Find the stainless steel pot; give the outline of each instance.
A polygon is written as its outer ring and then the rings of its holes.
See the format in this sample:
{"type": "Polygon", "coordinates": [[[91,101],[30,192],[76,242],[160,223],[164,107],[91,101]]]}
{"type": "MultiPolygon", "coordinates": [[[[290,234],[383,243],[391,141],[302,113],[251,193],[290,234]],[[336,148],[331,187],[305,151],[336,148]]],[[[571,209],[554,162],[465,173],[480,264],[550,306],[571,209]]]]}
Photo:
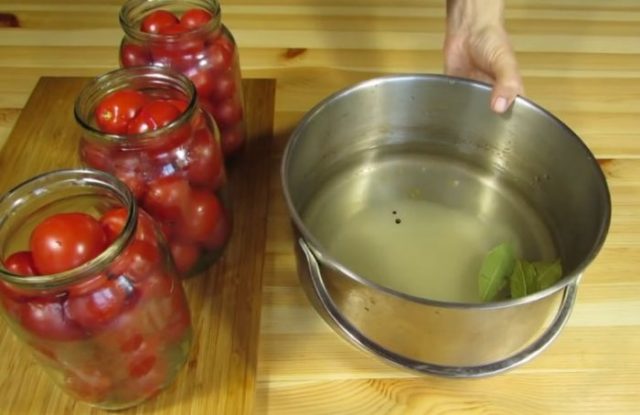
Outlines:
{"type": "MultiPolygon", "coordinates": [[[[530,360],[554,340],[567,320],[575,300],[578,281],[603,244],[608,231],[611,206],[607,183],[592,153],[574,132],[551,114],[520,96],[506,115],[496,115],[489,110],[490,87],[480,83],[437,75],[403,75],[377,78],[353,86],[324,99],[304,117],[290,138],[282,163],[282,185],[296,234],[295,249],[301,283],[315,308],[335,330],[351,342],[395,365],[425,373],[456,377],[472,377],[499,373],[530,360]],[[442,204],[465,208],[472,213],[526,229],[521,222],[535,215],[552,237],[554,248],[562,261],[565,276],[550,288],[522,298],[483,304],[439,301],[389,289],[360,276],[330,255],[325,247],[327,236],[361,206],[394,197],[407,189],[429,189],[430,196],[442,204]],[[303,214],[315,199],[333,195],[322,221],[330,228],[310,227],[303,214]],[[512,198],[524,201],[521,205],[510,203],[512,198]],[[346,177],[351,185],[343,185],[346,177]],[[450,189],[455,181],[456,191],[450,189]]],[[[522,241],[534,248],[541,244],[534,234],[525,234],[522,241]]]]}

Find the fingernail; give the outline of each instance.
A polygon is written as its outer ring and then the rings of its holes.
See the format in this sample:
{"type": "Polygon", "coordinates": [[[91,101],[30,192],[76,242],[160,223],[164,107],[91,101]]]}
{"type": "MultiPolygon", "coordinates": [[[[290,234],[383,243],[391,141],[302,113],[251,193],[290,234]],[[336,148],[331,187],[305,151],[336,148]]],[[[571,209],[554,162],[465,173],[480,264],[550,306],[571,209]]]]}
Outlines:
{"type": "Polygon", "coordinates": [[[499,97],[495,100],[494,105],[494,110],[499,113],[504,113],[507,109],[507,99],[503,97],[499,97]]]}

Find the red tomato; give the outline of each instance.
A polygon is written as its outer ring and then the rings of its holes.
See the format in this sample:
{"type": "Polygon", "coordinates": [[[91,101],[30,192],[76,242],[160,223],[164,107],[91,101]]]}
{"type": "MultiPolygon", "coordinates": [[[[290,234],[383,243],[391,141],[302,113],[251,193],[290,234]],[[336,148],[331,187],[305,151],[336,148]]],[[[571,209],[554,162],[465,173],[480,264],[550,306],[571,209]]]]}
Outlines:
{"type": "MultiPolygon", "coordinates": [[[[173,292],[180,289],[178,285],[179,283],[175,278],[170,275],[162,273],[158,273],[140,282],[139,286],[141,293],[141,300],[145,302],[146,307],[149,307],[155,309],[156,300],[161,300],[172,295],[173,292]]],[[[153,317],[154,315],[163,318],[165,318],[164,312],[152,312],[144,311],[144,313],[153,317]]],[[[165,322],[158,320],[160,324],[152,324],[151,326],[155,330],[164,327],[165,322]]]]}
{"type": "Polygon", "coordinates": [[[123,67],[140,66],[148,65],[152,63],[151,55],[148,50],[144,47],[138,44],[130,43],[123,42],[121,47],[120,54],[120,62],[123,67]]]}
{"type": "Polygon", "coordinates": [[[129,374],[132,378],[139,378],[149,373],[153,368],[158,360],[157,356],[151,354],[141,356],[136,360],[132,360],[129,364],[128,368],[129,374]]]}
{"type": "MultiPolygon", "coordinates": [[[[122,207],[117,207],[105,212],[100,219],[100,223],[104,230],[109,241],[112,242],[122,233],[128,216],[128,211],[122,207]]],[[[153,244],[155,246],[157,243],[155,225],[146,213],[140,212],[138,214],[138,221],[135,233],[135,239],[153,244]]]]}
{"type": "Polygon", "coordinates": [[[0,281],[0,301],[4,297],[11,301],[3,305],[10,311],[15,311],[17,310],[15,302],[22,303],[35,300],[40,301],[57,301],[57,298],[64,292],[60,289],[54,290],[49,289],[39,290],[29,288],[25,288],[2,281],[0,281]]]}
{"type": "Polygon", "coordinates": [[[98,368],[86,367],[79,368],[75,367],[66,376],[64,382],[66,387],[78,398],[89,402],[96,403],[106,400],[113,387],[113,381],[108,375],[98,368]]]}
{"type": "Polygon", "coordinates": [[[198,57],[204,53],[204,43],[202,36],[198,36],[188,33],[191,29],[185,27],[178,23],[162,29],[160,34],[167,36],[163,40],[152,43],[151,48],[151,54],[154,61],[165,63],[178,70],[182,71],[189,67],[197,64],[198,57]]]}
{"type": "Polygon", "coordinates": [[[243,111],[241,103],[238,99],[230,99],[220,102],[212,103],[211,110],[211,114],[221,129],[225,129],[234,126],[242,120],[243,116],[243,111]]]}
{"type": "Polygon", "coordinates": [[[108,281],[100,288],[84,295],[78,296],[71,296],[66,300],[65,308],[67,315],[74,321],[86,329],[93,330],[99,328],[119,314],[124,307],[127,296],[126,292],[116,281],[108,281]]]}
{"type": "Polygon", "coordinates": [[[35,267],[32,254],[30,251],[19,251],[12,254],[4,260],[4,267],[13,274],[25,276],[30,276],[37,275],[38,273],[35,267]]]}
{"type": "Polygon", "coordinates": [[[138,349],[144,340],[145,332],[141,319],[141,312],[140,308],[137,304],[136,307],[126,309],[112,320],[98,332],[94,338],[96,343],[101,347],[108,350],[119,350],[124,353],[129,353],[138,349]]]}
{"type": "Polygon", "coordinates": [[[186,11],[182,16],[180,20],[181,25],[187,28],[192,29],[200,27],[204,25],[212,19],[212,15],[207,11],[202,9],[195,8],[186,11]]]}
{"type": "Polygon", "coordinates": [[[153,100],[142,106],[139,112],[132,121],[128,124],[127,134],[139,134],[153,131],[166,126],[180,117],[181,111],[173,105],[164,100],[153,100]]]}
{"type": "Polygon", "coordinates": [[[104,132],[110,134],[126,134],[130,121],[134,119],[145,103],[147,99],[145,95],[141,92],[129,89],[123,89],[108,95],[100,101],[96,108],[95,113],[96,121],[99,128],[104,132]]]}
{"type": "Polygon", "coordinates": [[[169,176],[157,179],[149,183],[149,189],[143,201],[143,206],[146,211],[156,218],[174,220],[182,218],[187,209],[187,205],[190,199],[191,189],[187,180],[177,176],[169,176]]]}
{"type": "Polygon", "coordinates": [[[94,144],[86,140],[81,140],[80,145],[80,156],[83,163],[93,168],[105,171],[111,171],[111,152],[104,146],[94,144]]]}
{"type": "MultiPolygon", "coordinates": [[[[7,301],[2,301],[5,308],[15,316],[19,313],[18,306],[14,301],[23,302],[36,297],[46,298],[55,297],[55,293],[45,290],[35,290],[27,288],[23,288],[0,280],[0,300],[5,300],[1,297],[6,297],[7,301]]],[[[33,259],[31,251],[18,251],[8,257],[4,262],[4,267],[10,272],[16,275],[25,276],[29,276],[38,275],[33,259]]]]}
{"type": "Polygon", "coordinates": [[[50,216],[35,227],[30,238],[30,248],[32,252],[35,266],[44,275],[62,272],[77,267],[99,255],[107,247],[107,238],[98,221],[88,214],[82,213],[61,213],[50,216]]]}
{"type": "Polygon", "coordinates": [[[182,341],[187,333],[187,332],[191,326],[191,319],[188,311],[188,307],[181,308],[176,311],[172,320],[162,332],[161,336],[169,343],[177,343],[182,341]]]}
{"type": "Polygon", "coordinates": [[[169,246],[177,271],[182,275],[187,274],[187,272],[191,270],[198,260],[200,256],[200,249],[199,245],[195,243],[176,241],[172,241],[169,246]]]}
{"type": "Polygon", "coordinates": [[[155,138],[145,146],[145,150],[150,157],[152,157],[161,175],[165,164],[171,164],[176,162],[180,163],[182,161],[176,159],[182,158],[183,149],[181,147],[187,143],[193,135],[192,128],[190,123],[184,123],[171,129],[161,136],[155,138]]]}
{"type": "Polygon", "coordinates": [[[233,73],[227,73],[219,75],[214,79],[211,93],[209,95],[210,98],[215,101],[223,101],[231,99],[235,96],[237,90],[235,76],[234,78],[233,73]]]}
{"type": "Polygon", "coordinates": [[[178,230],[185,239],[200,242],[205,242],[213,234],[217,227],[224,210],[217,197],[211,191],[193,189],[192,193],[184,219],[184,225],[178,230]]]}
{"type": "Polygon", "coordinates": [[[128,140],[128,147],[113,151],[110,156],[113,167],[113,171],[118,174],[125,176],[129,175],[136,174],[142,177],[144,173],[148,170],[151,165],[150,161],[145,158],[140,156],[135,145],[135,141],[131,140],[128,140]]]}
{"type": "MultiPolygon", "coordinates": [[[[159,33],[165,35],[177,35],[185,33],[189,31],[189,29],[184,26],[179,22],[178,23],[162,28],[159,33]]],[[[174,46],[178,47],[178,44],[174,46]]]]}
{"type": "Polygon", "coordinates": [[[165,241],[169,241],[174,239],[176,233],[175,229],[176,225],[176,222],[162,221],[159,225],[163,236],[165,241]]]}
{"type": "Polygon", "coordinates": [[[103,214],[99,221],[105,233],[110,244],[121,234],[126,222],[128,215],[128,210],[122,207],[118,207],[109,210],[103,214]]]}
{"type": "Polygon", "coordinates": [[[214,250],[222,248],[225,244],[229,238],[230,234],[232,230],[232,221],[230,215],[223,211],[219,221],[213,232],[209,236],[204,242],[204,244],[207,249],[214,250]]]}
{"type": "Polygon", "coordinates": [[[72,297],[82,296],[88,294],[104,287],[108,282],[108,277],[104,274],[99,274],[99,275],[88,278],[74,284],[69,287],[69,295],[72,297]]]}
{"type": "Polygon", "coordinates": [[[220,74],[229,71],[232,67],[234,60],[235,46],[224,36],[218,36],[209,46],[205,47],[206,62],[206,66],[211,69],[220,74]]]}
{"type": "Polygon", "coordinates": [[[132,399],[151,396],[157,393],[167,383],[167,377],[169,373],[166,358],[160,354],[159,348],[157,340],[147,338],[141,347],[135,352],[129,355],[126,364],[129,374],[129,378],[126,383],[127,385],[123,392],[125,394],[130,394],[132,399]]]}
{"type": "Polygon", "coordinates": [[[186,75],[193,83],[196,89],[198,97],[202,100],[210,95],[214,90],[214,81],[216,76],[216,72],[210,68],[195,66],[184,71],[184,75],[186,75]]]}
{"type": "Polygon", "coordinates": [[[238,124],[234,127],[228,128],[221,132],[221,146],[225,157],[232,156],[230,155],[235,154],[241,150],[245,143],[245,132],[244,128],[242,124],[238,124]]]}
{"type": "Polygon", "coordinates": [[[145,17],[142,22],[141,27],[141,31],[148,33],[160,33],[164,29],[180,22],[178,19],[173,13],[165,10],[156,10],[145,17]]]}
{"type": "Polygon", "coordinates": [[[132,193],[137,202],[141,201],[146,193],[147,187],[145,180],[141,176],[141,175],[134,172],[125,172],[119,171],[115,173],[115,176],[127,186],[132,193]]]}
{"type": "Polygon", "coordinates": [[[151,371],[159,360],[158,353],[158,342],[149,338],[143,340],[141,344],[127,356],[127,362],[128,375],[132,378],[136,379],[144,376],[151,371]]]}
{"type": "Polygon", "coordinates": [[[111,275],[124,275],[135,281],[137,281],[148,277],[161,268],[162,262],[162,258],[159,250],[157,246],[149,242],[138,240],[133,240],[130,244],[114,263],[110,266],[109,271],[111,275]]]}
{"type": "Polygon", "coordinates": [[[203,128],[195,133],[194,139],[190,146],[188,154],[190,162],[187,168],[187,174],[190,182],[195,185],[209,188],[215,190],[221,186],[226,179],[221,149],[209,131],[203,128]]]}
{"type": "MultiPolygon", "coordinates": [[[[143,333],[145,339],[154,338],[160,341],[160,345],[164,347],[164,343],[174,343],[182,340],[191,326],[191,319],[188,305],[179,281],[169,275],[157,274],[141,282],[140,289],[142,293],[135,314],[132,318],[139,333],[143,333]]],[[[136,350],[139,345],[133,331],[129,331],[127,345],[136,350]]],[[[122,349],[124,343],[119,343],[122,349]]],[[[113,339],[113,334],[109,338],[113,339]]]]}
{"type": "Polygon", "coordinates": [[[118,151],[114,151],[111,156],[111,160],[112,168],[108,171],[113,174],[130,189],[135,199],[140,202],[147,190],[145,178],[146,174],[152,171],[155,166],[149,158],[140,155],[138,151],[132,151],[128,147],[126,150],[118,151]]]}
{"type": "Polygon", "coordinates": [[[135,351],[139,349],[142,345],[144,341],[144,337],[141,334],[137,333],[132,335],[128,338],[122,342],[120,344],[119,350],[125,353],[130,353],[135,351]]]}
{"type": "Polygon", "coordinates": [[[139,210],[138,215],[138,220],[135,237],[137,240],[144,241],[153,245],[157,247],[158,241],[158,237],[156,224],[148,214],[147,212],[139,210]]]}
{"type": "Polygon", "coordinates": [[[6,312],[7,316],[19,321],[22,314],[24,301],[28,301],[28,296],[22,296],[20,292],[16,292],[12,286],[0,280],[0,303],[6,312]]]}
{"type": "Polygon", "coordinates": [[[165,101],[170,104],[174,106],[182,113],[183,113],[187,110],[189,103],[186,99],[177,98],[175,99],[166,99],[165,101]]]}
{"type": "Polygon", "coordinates": [[[23,328],[30,332],[34,335],[48,340],[63,341],[70,341],[83,339],[86,336],[83,330],[76,324],[65,317],[64,308],[61,302],[48,301],[44,302],[35,301],[31,301],[23,304],[19,320],[23,328]]]}
{"type": "Polygon", "coordinates": [[[146,332],[164,341],[175,342],[182,339],[186,330],[191,326],[190,311],[183,291],[179,281],[167,275],[157,275],[144,281],[141,288],[143,293],[141,297],[141,314],[136,318],[146,332]]]}

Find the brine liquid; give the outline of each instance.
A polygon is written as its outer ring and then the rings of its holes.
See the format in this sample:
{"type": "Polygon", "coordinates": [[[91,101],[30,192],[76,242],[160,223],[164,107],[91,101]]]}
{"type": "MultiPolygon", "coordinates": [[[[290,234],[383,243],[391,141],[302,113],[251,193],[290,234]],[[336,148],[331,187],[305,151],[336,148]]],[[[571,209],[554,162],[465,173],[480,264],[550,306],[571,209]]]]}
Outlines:
{"type": "Polygon", "coordinates": [[[492,226],[467,213],[424,201],[402,200],[392,203],[365,208],[356,214],[327,241],[325,247],[332,256],[354,272],[380,285],[417,296],[446,301],[478,302],[478,274],[483,258],[496,242],[514,239],[507,229],[497,226],[492,226]]]}
{"type": "Polygon", "coordinates": [[[531,207],[511,191],[497,185],[464,165],[438,160],[423,160],[410,155],[379,160],[373,165],[341,172],[323,185],[302,212],[303,220],[322,248],[343,265],[359,276],[386,287],[415,296],[436,300],[454,302],[480,302],[478,291],[478,277],[483,259],[492,248],[501,243],[511,243],[518,256],[533,260],[555,257],[555,251],[551,236],[531,207]]]}

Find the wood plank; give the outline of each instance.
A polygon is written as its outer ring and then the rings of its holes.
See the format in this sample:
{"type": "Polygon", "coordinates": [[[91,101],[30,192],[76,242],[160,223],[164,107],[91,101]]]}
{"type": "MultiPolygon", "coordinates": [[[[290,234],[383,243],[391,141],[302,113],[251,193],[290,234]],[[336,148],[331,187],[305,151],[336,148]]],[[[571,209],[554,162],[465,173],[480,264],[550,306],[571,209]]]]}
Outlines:
{"type": "Polygon", "coordinates": [[[13,127],[20,113],[20,110],[16,108],[7,108],[5,109],[0,109],[0,150],[3,146],[5,141],[13,127]]]}
{"type": "Polygon", "coordinates": [[[515,414],[560,414],[569,413],[592,414],[637,414],[636,396],[638,388],[634,380],[638,372],[605,373],[571,372],[563,373],[544,373],[522,376],[504,376],[479,380],[443,380],[427,378],[351,379],[324,380],[287,383],[274,383],[267,389],[265,384],[259,384],[257,413],[272,413],[282,415],[291,415],[303,413],[308,415],[341,414],[349,415],[368,414],[408,415],[450,413],[515,414]]]}
{"type": "MultiPolygon", "coordinates": [[[[266,236],[265,223],[268,203],[269,159],[264,157],[271,149],[275,85],[274,80],[252,79],[243,83],[248,135],[248,148],[230,169],[230,175],[234,214],[234,232],[221,260],[205,274],[184,282],[193,318],[195,341],[187,366],[180,373],[175,383],[154,399],[123,413],[153,412],[158,413],[212,413],[245,414],[253,411],[261,300],[263,255],[266,236]]],[[[80,132],[73,118],[73,102],[88,78],[41,78],[0,154],[0,171],[12,173],[0,175],[1,192],[38,173],[79,164],[76,150],[80,132]]],[[[55,387],[5,325],[0,324],[0,413],[24,414],[29,413],[101,413],[75,402],[55,387]]]]}

